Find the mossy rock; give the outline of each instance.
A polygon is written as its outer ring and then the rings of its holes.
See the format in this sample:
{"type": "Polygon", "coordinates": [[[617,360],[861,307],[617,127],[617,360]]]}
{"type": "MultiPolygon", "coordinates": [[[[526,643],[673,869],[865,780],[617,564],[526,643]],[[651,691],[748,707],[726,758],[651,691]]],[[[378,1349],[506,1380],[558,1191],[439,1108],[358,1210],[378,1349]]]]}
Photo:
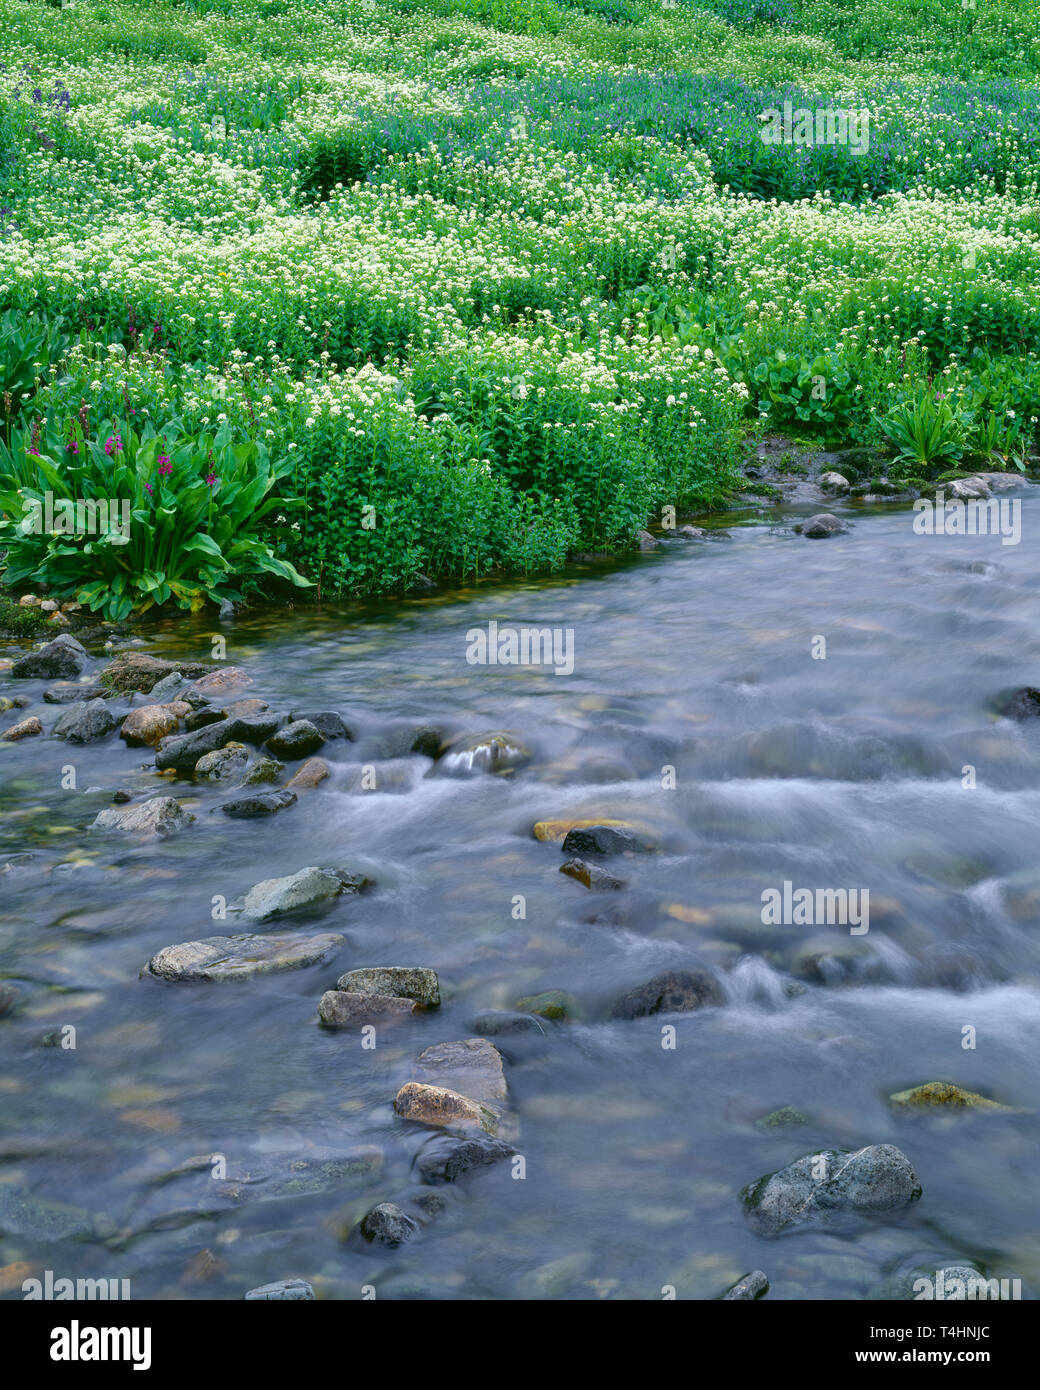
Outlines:
{"type": "Polygon", "coordinates": [[[0,637],[20,638],[33,635],[48,622],[48,614],[34,606],[24,606],[0,600],[0,637]]]}
{"type": "Polygon", "coordinates": [[[1013,1108],[999,1103],[948,1082],[930,1082],[889,1096],[890,1103],[897,1109],[918,1111],[932,1108],[955,1109],[972,1109],[992,1112],[1015,1113],[1013,1108]]]}
{"type": "Polygon", "coordinates": [[[764,1131],[787,1130],[802,1127],[810,1122],[809,1116],[793,1107],[789,1106],[783,1106],[754,1121],[757,1128],[764,1131]]]}
{"type": "Polygon", "coordinates": [[[554,1021],[561,1021],[575,1018],[578,1013],[578,1005],[576,999],[568,993],[557,990],[550,990],[518,1000],[513,1007],[518,1011],[554,1021]]]}

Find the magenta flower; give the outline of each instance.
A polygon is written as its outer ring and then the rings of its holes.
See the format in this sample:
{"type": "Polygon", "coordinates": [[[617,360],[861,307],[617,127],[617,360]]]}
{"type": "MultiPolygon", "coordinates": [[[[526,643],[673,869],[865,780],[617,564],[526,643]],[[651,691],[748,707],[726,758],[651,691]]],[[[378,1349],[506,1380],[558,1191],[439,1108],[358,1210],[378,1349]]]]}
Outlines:
{"type": "Polygon", "coordinates": [[[158,457],[158,470],[160,477],[172,473],[172,465],[168,456],[161,453],[158,457]]]}
{"type": "Polygon", "coordinates": [[[214,473],[210,473],[206,475],[205,482],[212,487],[219,481],[214,473]]]}
{"type": "Polygon", "coordinates": [[[29,454],[40,458],[40,453],[38,449],[34,445],[30,445],[27,451],[29,454]]]}
{"type": "Polygon", "coordinates": [[[116,433],[115,435],[108,438],[104,447],[105,454],[110,456],[117,452],[121,451],[123,446],[120,433],[116,433]]]}
{"type": "Polygon", "coordinates": [[[144,486],[145,490],[151,495],[153,494],[153,489],[151,484],[145,482],[144,486]]]}
{"type": "Polygon", "coordinates": [[[68,451],[75,455],[78,455],[79,451],[78,441],[73,440],[66,446],[68,451]]]}

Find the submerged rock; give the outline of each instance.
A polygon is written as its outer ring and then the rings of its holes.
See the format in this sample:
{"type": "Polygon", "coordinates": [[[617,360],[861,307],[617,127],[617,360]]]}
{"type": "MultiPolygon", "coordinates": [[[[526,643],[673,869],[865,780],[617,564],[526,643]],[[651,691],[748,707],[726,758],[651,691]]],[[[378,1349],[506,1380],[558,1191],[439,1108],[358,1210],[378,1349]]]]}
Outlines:
{"type": "Polygon", "coordinates": [[[327,1028],[349,1028],[382,1023],[387,1024],[416,1014],[420,1008],[413,1000],[401,997],[351,992],[338,989],[324,992],[319,1002],[318,1009],[320,1021],[327,1028]]]}
{"type": "Polygon", "coordinates": [[[440,994],[438,977],[431,968],[390,966],[385,967],[355,969],[342,975],[337,982],[337,989],[365,995],[390,996],[413,1001],[425,1009],[440,1006],[440,994]]]}
{"type": "Polygon", "coordinates": [[[394,1102],[394,1110],[401,1117],[418,1122],[443,1127],[477,1127],[492,1135],[498,1130],[499,1118],[492,1109],[466,1096],[444,1087],[410,1082],[400,1088],[394,1102]]]}
{"type": "Polygon", "coordinates": [[[835,471],[829,471],[821,474],[818,480],[820,487],[826,491],[837,493],[848,492],[851,485],[848,479],[840,473],[835,471]]]}
{"type": "Polygon", "coordinates": [[[515,1007],[517,1011],[553,1021],[561,1021],[578,1017],[578,1004],[574,996],[560,990],[547,990],[532,996],[527,996],[516,1001],[515,1007]]]}
{"type": "Polygon", "coordinates": [[[311,1284],[301,1279],[287,1279],[267,1284],[248,1291],[244,1296],[244,1301],[315,1301],[315,1293],[311,1284]]]}
{"type": "Polygon", "coordinates": [[[537,1017],[528,1013],[502,1010],[484,1013],[473,1019],[468,1026],[473,1033],[489,1037],[528,1033],[536,1033],[542,1036],[546,1036],[546,1030],[537,1017]]]}
{"type": "Polygon", "coordinates": [[[1005,717],[1018,720],[1034,717],[1040,717],[1040,689],[1029,687],[1023,687],[1000,697],[997,706],[998,712],[1005,717]]]}
{"type": "Polygon", "coordinates": [[[494,1045],[484,1038],[472,1038],[436,1044],[424,1050],[417,1059],[417,1077],[421,1081],[463,1093],[466,1097],[483,1102],[503,1101],[508,1095],[502,1056],[494,1045]]]}
{"type": "Polygon", "coordinates": [[[285,789],[248,795],[223,804],[220,809],[227,815],[234,818],[251,818],[273,814],[294,804],[297,800],[296,793],[285,789]]]}
{"type": "Polygon", "coordinates": [[[368,1212],[359,1224],[359,1230],[366,1240],[390,1247],[400,1246],[420,1230],[419,1223],[394,1203],[386,1202],[378,1205],[368,1212]]]}
{"type": "Polygon", "coordinates": [[[0,980],[0,1018],[12,1011],[20,995],[20,989],[12,983],[0,980]]]}
{"type": "Polygon", "coordinates": [[[638,833],[636,826],[631,823],[617,819],[581,819],[566,818],[535,822],[532,833],[536,839],[545,842],[562,842],[571,831],[591,828],[606,827],[624,829],[634,834],[638,833]]]}
{"type": "Polygon", "coordinates": [[[572,858],[560,866],[560,872],[578,881],[588,888],[597,891],[617,891],[626,888],[626,882],[613,876],[599,866],[587,863],[579,858],[572,858]]]}
{"type": "Polygon", "coordinates": [[[790,1106],[783,1106],[759,1118],[755,1122],[756,1127],[763,1131],[778,1130],[787,1130],[801,1127],[809,1123],[809,1117],[802,1112],[790,1106]]]}
{"type": "Polygon", "coordinates": [[[301,968],[323,960],[346,939],[342,935],[331,933],[295,934],[245,934],[210,938],[168,946],[151,958],[144,972],[169,981],[214,981],[252,978],[256,976],[301,968]]]}
{"type": "Polygon", "coordinates": [[[269,738],[266,744],[266,750],[280,758],[293,759],[303,758],[313,753],[325,743],[325,737],[313,724],[306,720],[297,720],[287,725],[269,738]]]}
{"type": "Polygon", "coordinates": [[[253,886],[247,894],[241,916],[245,920],[260,922],[274,917],[317,906],[338,896],[344,889],[344,881],[332,871],[315,867],[306,867],[289,876],[265,880],[253,886]]]}
{"type": "Polygon", "coordinates": [[[752,1301],[762,1298],[769,1290],[769,1280],[762,1270],[754,1270],[744,1276],[722,1296],[722,1301],[752,1301]]]}
{"type": "Polygon", "coordinates": [[[11,668],[11,676],[19,678],[31,678],[55,680],[72,678],[81,674],[85,662],[88,658],[85,648],[70,634],[62,633],[37,651],[29,653],[16,661],[11,668]]]}
{"type": "Polygon", "coordinates": [[[702,970],[680,970],[665,972],[619,998],[612,1007],[609,1017],[613,1019],[633,1019],[664,1013],[693,1011],[703,1007],[720,1005],[723,1001],[722,992],[713,976],[702,970]]]}
{"type": "Polygon", "coordinates": [[[516,734],[507,731],[460,737],[443,749],[436,765],[436,772],[451,776],[465,776],[487,773],[500,775],[511,773],[529,763],[533,754],[516,734]]]}
{"type": "Polygon", "coordinates": [[[99,812],[92,824],[96,827],[149,838],[164,838],[182,830],[195,820],[195,816],[183,808],[174,797],[161,796],[121,809],[106,809],[99,812]]]}
{"type": "Polygon", "coordinates": [[[487,1168],[515,1155],[516,1150],[503,1141],[489,1138],[454,1139],[443,1135],[434,1139],[423,1148],[416,1161],[417,1170],[424,1181],[431,1184],[438,1184],[455,1182],[470,1174],[487,1168]]]}
{"type": "Polygon", "coordinates": [[[993,1112],[1014,1113],[1013,1108],[994,1101],[975,1093],[964,1090],[949,1082],[931,1082],[889,1096],[890,1103],[897,1109],[918,1111],[932,1108],[951,1109],[971,1109],[993,1112]]]}
{"type": "Polygon", "coordinates": [[[773,1236],[790,1227],[850,1214],[876,1214],[903,1209],[921,1196],[921,1188],[908,1157],[892,1144],[866,1146],[857,1151],[826,1150],[800,1158],[788,1166],[749,1185],[741,1195],[755,1228],[763,1235],[773,1236]]]}

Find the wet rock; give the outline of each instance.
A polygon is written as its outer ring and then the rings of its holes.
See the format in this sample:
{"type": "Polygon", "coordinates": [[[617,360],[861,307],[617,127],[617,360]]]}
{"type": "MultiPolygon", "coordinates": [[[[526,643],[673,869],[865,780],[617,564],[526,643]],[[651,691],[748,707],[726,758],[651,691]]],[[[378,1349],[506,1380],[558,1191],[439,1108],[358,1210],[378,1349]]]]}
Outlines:
{"type": "Polygon", "coordinates": [[[217,698],[227,693],[253,685],[252,677],[239,667],[229,666],[213,670],[192,681],[190,688],[191,693],[203,696],[208,699],[217,698]]]}
{"type": "Polygon", "coordinates": [[[459,737],[443,749],[436,765],[436,771],[443,775],[464,777],[484,773],[500,775],[510,774],[529,763],[533,755],[531,751],[515,733],[506,731],[459,737]]]}
{"type": "Polygon", "coordinates": [[[220,809],[227,815],[234,818],[252,818],[274,814],[295,804],[297,798],[296,793],[285,789],[248,795],[223,804],[220,809]]]}
{"type": "Polygon", "coordinates": [[[848,525],[832,514],[822,513],[810,518],[803,523],[796,524],[793,529],[807,538],[825,538],[844,533],[849,530],[848,525]]]}
{"type": "Polygon", "coordinates": [[[193,710],[185,719],[185,728],[187,732],[194,732],[205,727],[221,723],[226,717],[221,711],[211,706],[202,706],[193,710]]]}
{"type": "Polygon", "coordinates": [[[517,1000],[515,1006],[517,1011],[553,1021],[561,1021],[578,1017],[578,1004],[574,996],[560,990],[549,990],[517,1000]]]}
{"type": "Polygon", "coordinates": [[[410,999],[391,996],[360,993],[337,989],[324,992],[318,1004],[319,1019],[324,1026],[331,1029],[360,1027],[373,1024],[389,1024],[403,1018],[412,1016],[419,1012],[418,1005],[410,999]]]}
{"type": "Polygon", "coordinates": [[[1018,720],[1033,717],[1040,717],[1040,689],[1029,687],[1022,687],[1003,696],[998,700],[997,709],[1002,716],[1018,720]]]}
{"type": "Polygon", "coordinates": [[[688,524],[685,524],[676,528],[675,535],[685,540],[703,540],[707,534],[704,528],[699,527],[688,524]]]}
{"type": "Polygon", "coordinates": [[[192,689],[192,682],[178,671],[173,671],[156,682],[149,692],[153,698],[153,702],[158,704],[167,703],[175,699],[182,700],[191,707],[199,707],[207,703],[205,697],[190,693],[192,689]]]}
{"type": "Polygon", "coordinates": [[[0,1018],[13,1010],[21,992],[15,984],[5,981],[0,981],[0,1018]]]}
{"type": "Polygon", "coordinates": [[[303,712],[293,711],[290,716],[292,723],[308,723],[318,730],[325,741],[340,739],[352,741],[354,736],[339,714],[333,711],[303,712]]]}
{"type": "Polygon", "coordinates": [[[280,758],[293,759],[303,758],[314,752],[324,744],[325,739],[321,732],[307,720],[297,720],[287,725],[267,740],[266,750],[280,758]]]}
{"type": "Polygon", "coordinates": [[[23,720],[7,728],[0,736],[4,741],[16,742],[28,737],[43,735],[43,726],[38,717],[33,717],[23,720]]]}
{"type": "Polygon", "coordinates": [[[301,1279],[288,1279],[267,1284],[248,1291],[244,1296],[244,1301],[315,1301],[315,1293],[312,1285],[301,1279]]]}
{"type": "Polygon", "coordinates": [[[277,760],[267,756],[261,756],[251,766],[243,779],[243,785],[259,785],[276,783],[284,770],[284,764],[277,760]]]}
{"type": "Polygon", "coordinates": [[[178,717],[170,705],[148,704],[131,711],[124,720],[120,730],[120,737],[129,744],[135,746],[157,746],[160,741],[168,736],[176,733],[179,723],[178,717]]]}
{"type": "Polygon", "coordinates": [[[903,1209],[921,1196],[921,1188],[908,1158],[895,1146],[884,1144],[865,1147],[857,1151],[826,1150],[808,1155],[746,1187],[741,1195],[755,1228],[763,1235],[774,1236],[790,1227],[850,1214],[876,1214],[903,1209]]]}
{"type": "Polygon", "coordinates": [[[80,674],[87,659],[87,652],[75,638],[63,632],[37,651],[25,655],[13,664],[11,671],[12,677],[56,680],[72,678],[80,674]]]}
{"type": "Polygon", "coordinates": [[[425,1008],[438,1007],[441,1003],[438,977],[432,969],[419,967],[390,967],[356,969],[343,974],[337,982],[336,989],[365,995],[390,996],[411,1000],[425,1008]]]}
{"type": "Polygon", "coordinates": [[[488,1037],[532,1033],[545,1036],[546,1030],[538,1018],[530,1014],[504,1010],[484,1013],[473,1019],[468,1026],[473,1033],[488,1037]]]}
{"type": "Polygon", "coordinates": [[[269,712],[270,706],[266,701],[258,698],[242,698],[225,705],[221,712],[222,717],[250,719],[262,716],[269,712]]]}
{"type": "Polygon", "coordinates": [[[210,938],[173,945],[165,948],[152,957],[144,972],[169,981],[217,981],[252,978],[261,975],[297,969],[322,961],[345,940],[342,935],[331,933],[293,934],[243,934],[210,938]]]}
{"type": "Polygon", "coordinates": [[[378,1205],[368,1212],[360,1223],[359,1230],[367,1241],[390,1247],[396,1247],[403,1244],[420,1230],[419,1223],[392,1202],[385,1202],[378,1205]]]}
{"type": "Polygon", "coordinates": [[[399,1116],[416,1122],[443,1127],[477,1127],[492,1135],[496,1134],[499,1119],[492,1109],[466,1096],[442,1087],[410,1082],[403,1085],[395,1097],[394,1110],[399,1116]]]}
{"type": "Polygon", "coordinates": [[[625,853],[649,853],[652,846],[628,828],[603,824],[595,824],[587,827],[570,829],[564,838],[562,844],[563,852],[572,855],[594,854],[607,857],[625,853]]]}
{"type": "Polygon", "coordinates": [[[195,820],[195,816],[183,808],[174,797],[161,796],[121,809],[106,809],[99,812],[92,824],[96,827],[153,839],[165,838],[184,829],[195,820]]]}
{"type": "Polygon", "coordinates": [[[288,787],[295,790],[304,790],[316,788],[331,775],[331,770],[327,762],[320,758],[313,757],[306,760],[289,782],[288,787]]]}
{"type": "Polygon", "coordinates": [[[437,1087],[444,1087],[461,1093],[473,1100],[483,1102],[503,1101],[508,1095],[502,1056],[494,1045],[484,1038],[472,1038],[436,1044],[424,1050],[416,1059],[417,1079],[437,1087]]]}
{"type": "Polygon", "coordinates": [[[249,761],[249,755],[244,745],[240,743],[232,742],[219,749],[203,756],[195,766],[194,773],[196,778],[215,781],[231,780],[244,771],[249,761]]]}
{"type": "Polygon", "coordinates": [[[120,805],[130,803],[133,799],[133,794],[129,790],[123,789],[117,789],[112,798],[113,803],[120,805]]]}
{"type": "Polygon", "coordinates": [[[157,746],[155,762],[158,770],[174,770],[180,773],[193,772],[196,764],[203,756],[222,747],[227,743],[239,739],[238,728],[241,720],[223,720],[192,732],[161,738],[157,746]]]}
{"type": "Polygon", "coordinates": [[[662,973],[641,986],[623,995],[614,1003],[609,1016],[613,1019],[633,1019],[664,1013],[693,1011],[703,1007],[720,1005],[723,1001],[722,993],[713,976],[702,970],[676,970],[662,973]]]}
{"type": "Polygon", "coordinates": [[[996,1102],[947,1082],[931,1082],[889,1096],[890,1104],[898,1110],[957,1109],[969,1109],[993,1112],[1014,1113],[1013,1108],[996,1102]]]}
{"type": "Polygon", "coordinates": [[[423,1181],[433,1185],[456,1182],[470,1174],[483,1170],[515,1155],[516,1150],[503,1141],[490,1138],[455,1139],[441,1135],[425,1146],[416,1160],[416,1168],[423,1181]]]}
{"type": "Polygon", "coordinates": [[[43,692],[43,701],[50,704],[62,705],[102,698],[107,694],[106,688],[96,681],[58,681],[43,692]]]}
{"type": "Polygon", "coordinates": [[[843,475],[835,471],[829,471],[821,474],[818,480],[820,487],[826,491],[836,493],[848,492],[851,485],[848,479],[843,475]]]}
{"type": "Polygon", "coordinates": [[[47,1243],[86,1240],[95,1234],[94,1224],[85,1210],[62,1202],[39,1197],[9,1183],[2,1183],[0,1187],[0,1233],[8,1236],[47,1243]]]}
{"type": "Polygon", "coordinates": [[[784,1106],[773,1111],[755,1121],[756,1127],[764,1131],[779,1130],[787,1130],[801,1127],[809,1123],[809,1117],[802,1112],[790,1106],[784,1106]]]}
{"type": "Polygon", "coordinates": [[[633,834],[638,833],[636,826],[628,822],[614,819],[578,819],[567,818],[541,821],[534,823],[532,834],[538,841],[558,843],[564,841],[567,835],[574,830],[597,828],[603,826],[630,830],[633,834]]]}
{"type": "Polygon", "coordinates": [[[253,886],[246,896],[241,916],[245,920],[259,922],[294,912],[315,907],[328,902],[343,892],[344,884],[341,878],[331,871],[312,866],[304,868],[289,876],[265,880],[253,886]]]}
{"type": "MultiPolygon", "coordinates": [[[[134,692],[150,693],[160,680],[175,674],[181,677],[201,677],[211,668],[204,662],[173,661],[157,658],[140,652],[130,651],[121,653],[99,674],[103,684],[111,691],[123,694],[134,692]]],[[[169,698],[164,691],[163,698],[169,698]]]]}
{"type": "Polygon", "coordinates": [[[0,713],[6,713],[13,709],[21,709],[26,707],[31,703],[27,697],[23,696],[17,696],[13,697],[0,697],[0,713]]]}
{"type": "Polygon", "coordinates": [[[588,888],[598,891],[615,891],[623,889],[627,886],[625,881],[614,877],[602,868],[577,858],[572,858],[560,866],[560,872],[578,881],[588,888]]]}
{"type": "Polygon", "coordinates": [[[52,729],[52,735],[57,738],[81,744],[97,741],[105,737],[115,729],[118,722],[103,699],[99,698],[88,702],[78,702],[67,707],[52,729]]]}
{"type": "Polygon", "coordinates": [[[768,1292],[769,1286],[768,1277],[760,1270],[755,1270],[745,1275],[722,1296],[722,1301],[753,1301],[761,1298],[768,1292]]]}
{"type": "Polygon", "coordinates": [[[963,479],[957,479],[945,484],[944,489],[952,499],[962,500],[985,499],[991,495],[991,488],[986,480],[978,476],[974,476],[963,479]]]}
{"type": "Polygon", "coordinates": [[[635,541],[636,548],[641,552],[649,552],[654,551],[660,548],[660,542],[649,532],[645,530],[640,530],[636,532],[635,541]]]}

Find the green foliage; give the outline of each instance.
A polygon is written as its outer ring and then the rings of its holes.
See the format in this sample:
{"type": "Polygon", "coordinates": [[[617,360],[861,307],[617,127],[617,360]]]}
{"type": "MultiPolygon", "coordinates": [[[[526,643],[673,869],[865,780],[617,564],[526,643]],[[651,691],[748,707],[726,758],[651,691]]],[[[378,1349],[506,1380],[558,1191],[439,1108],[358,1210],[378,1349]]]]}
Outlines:
{"type": "Polygon", "coordinates": [[[910,400],[897,406],[880,423],[881,428],[896,449],[896,468],[925,474],[957,464],[964,451],[964,422],[948,399],[929,384],[918,389],[910,400]]]}
{"type": "Polygon", "coordinates": [[[41,317],[10,310],[0,317],[0,429],[6,436],[26,407],[40,379],[60,357],[66,345],[58,324],[41,317]]]}
{"type": "Polygon", "coordinates": [[[73,598],[115,621],[164,603],[195,611],[205,604],[258,591],[271,578],[306,587],[306,581],[255,535],[257,524],[274,508],[292,505],[272,492],[291,469],[285,462],[273,464],[261,444],[233,443],[226,427],[214,434],[186,435],[171,421],[160,434],[150,423],[140,432],[113,419],[108,437],[86,438],[80,420],[68,419],[61,431],[24,432],[12,452],[23,456],[19,473],[0,478],[0,546],[7,548],[6,584],[41,583],[59,598],[73,598]],[[26,473],[35,475],[31,486],[24,483],[26,473]]]}

